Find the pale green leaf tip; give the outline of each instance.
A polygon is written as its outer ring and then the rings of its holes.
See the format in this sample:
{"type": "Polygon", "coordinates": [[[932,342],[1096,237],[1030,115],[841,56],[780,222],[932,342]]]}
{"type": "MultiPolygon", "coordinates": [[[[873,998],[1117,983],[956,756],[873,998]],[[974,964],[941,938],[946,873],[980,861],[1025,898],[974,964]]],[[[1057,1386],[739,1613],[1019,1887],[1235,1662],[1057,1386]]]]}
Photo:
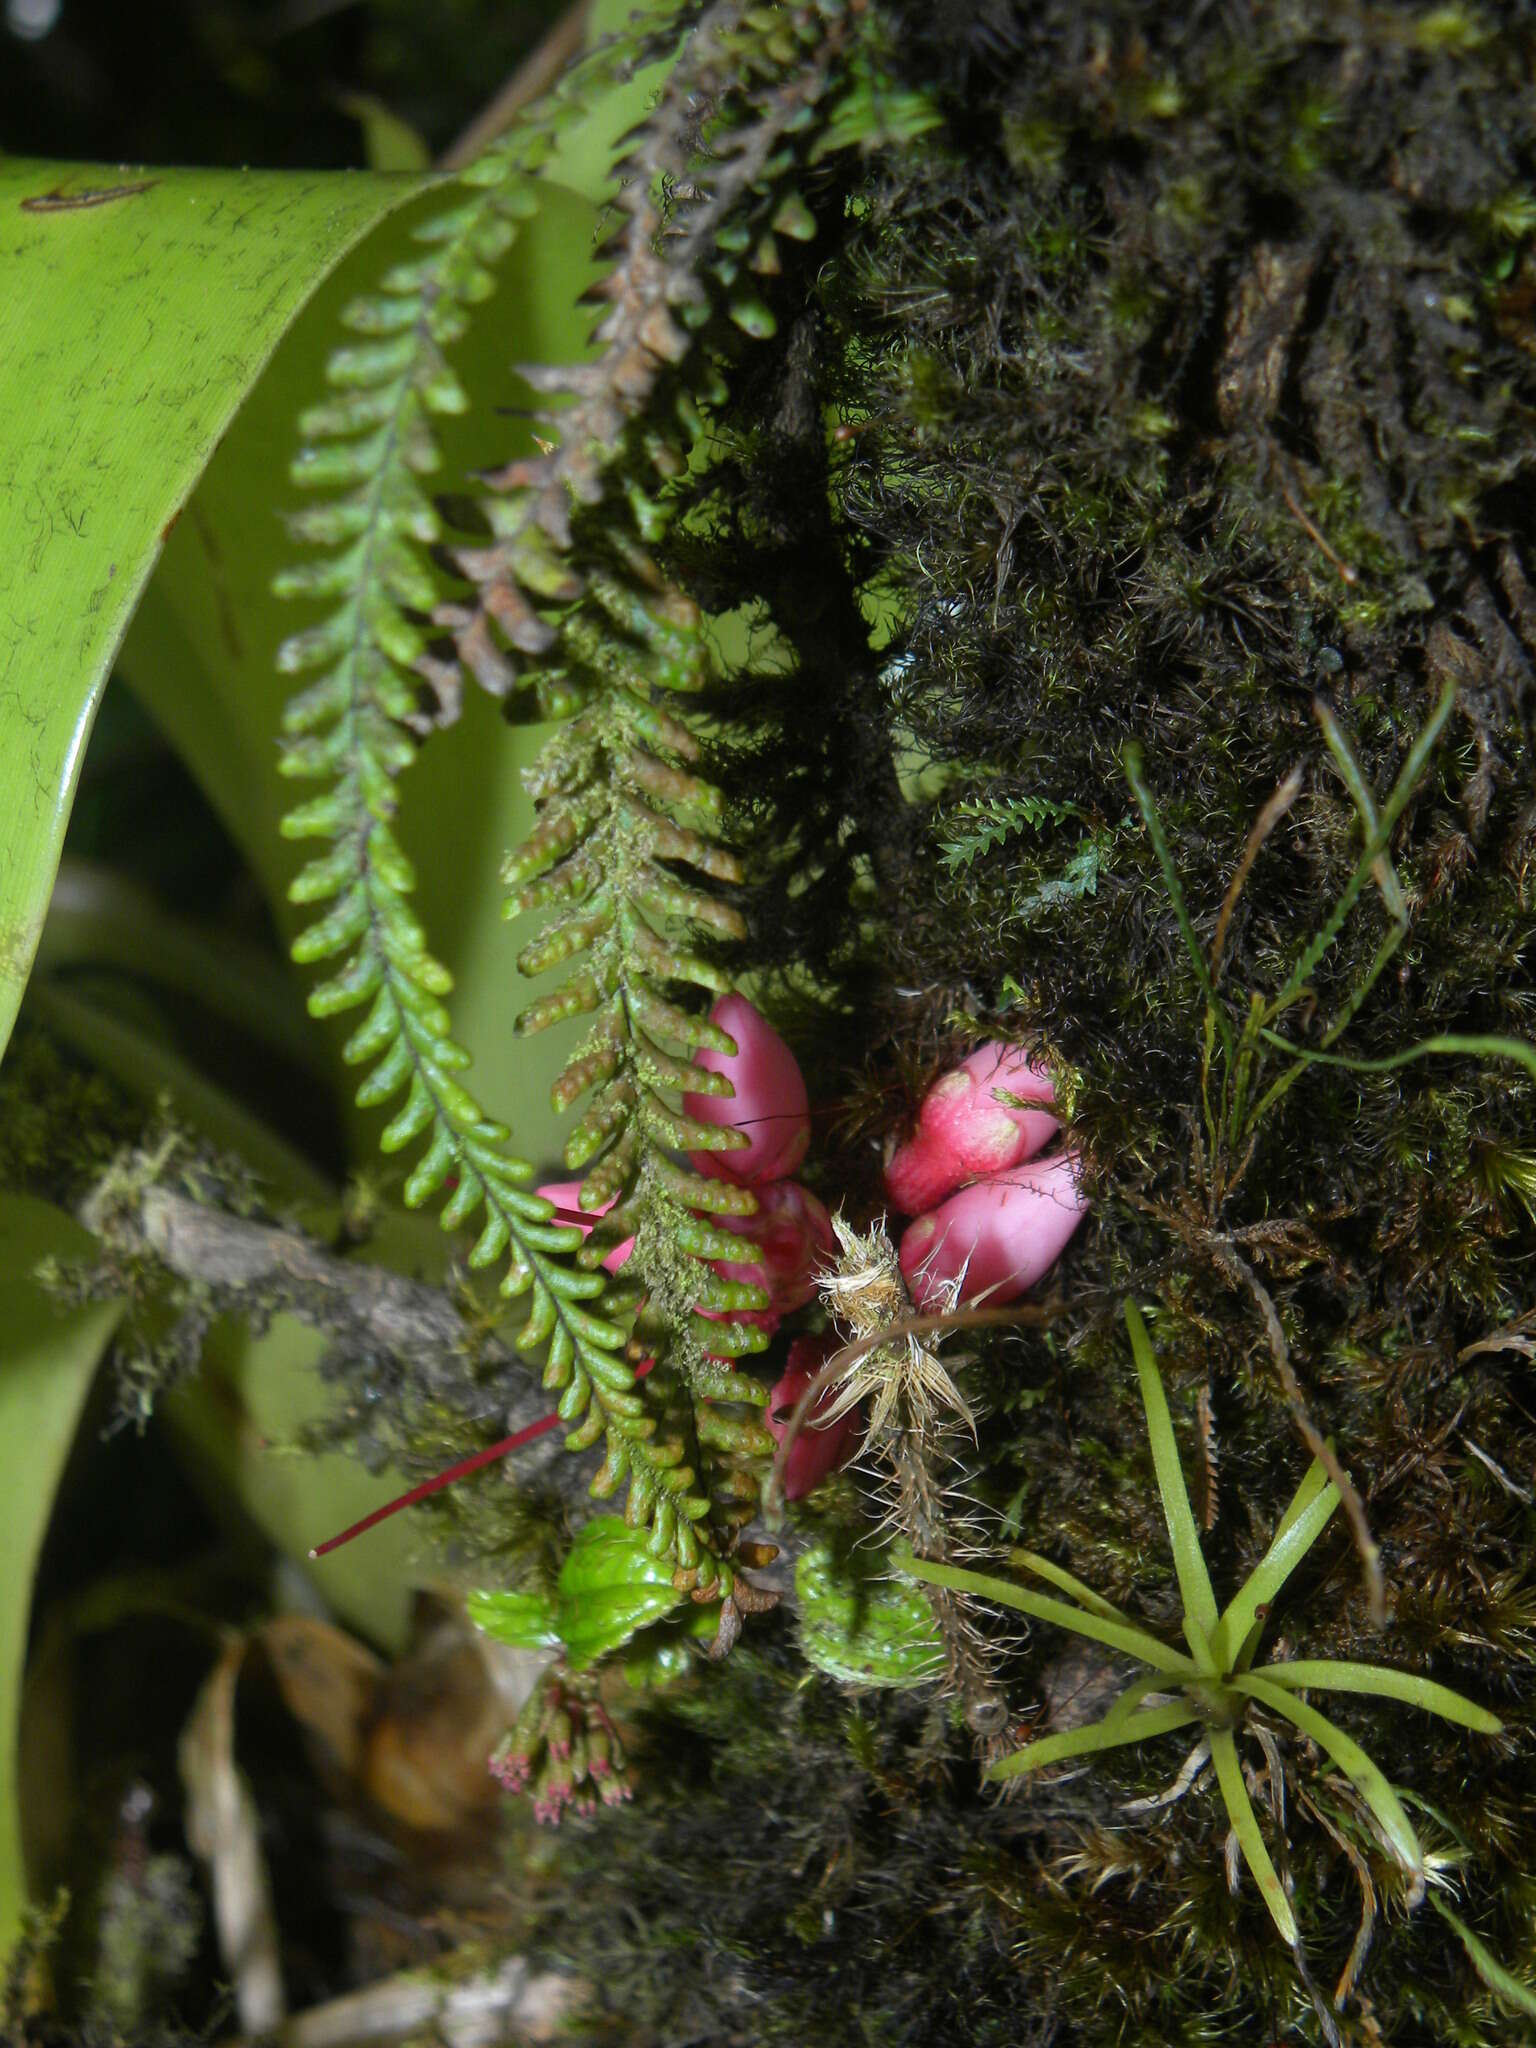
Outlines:
{"type": "Polygon", "coordinates": [[[1536,2018],[1536,1989],[1518,1979],[1496,1959],[1484,1943],[1436,1893],[1431,1893],[1431,1903],[1457,1934],[1476,1973],[1488,1988],[1523,2014],[1536,2018]]]}

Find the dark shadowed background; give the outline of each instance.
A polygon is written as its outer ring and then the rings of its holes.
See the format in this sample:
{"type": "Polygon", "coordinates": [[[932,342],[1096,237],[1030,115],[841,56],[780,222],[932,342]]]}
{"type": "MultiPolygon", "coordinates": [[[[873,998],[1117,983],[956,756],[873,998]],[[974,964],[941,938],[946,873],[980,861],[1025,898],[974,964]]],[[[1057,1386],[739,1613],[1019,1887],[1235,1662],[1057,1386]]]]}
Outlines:
{"type": "Polygon", "coordinates": [[[130,161],[339,167],[364,161],[360,124],[343,104],[350,95],[373,95],[418,132],[434,153],[443,149],[562,10],[559,0],[137,0],[0,0],[0,149],[13,153],[130,161]]]}

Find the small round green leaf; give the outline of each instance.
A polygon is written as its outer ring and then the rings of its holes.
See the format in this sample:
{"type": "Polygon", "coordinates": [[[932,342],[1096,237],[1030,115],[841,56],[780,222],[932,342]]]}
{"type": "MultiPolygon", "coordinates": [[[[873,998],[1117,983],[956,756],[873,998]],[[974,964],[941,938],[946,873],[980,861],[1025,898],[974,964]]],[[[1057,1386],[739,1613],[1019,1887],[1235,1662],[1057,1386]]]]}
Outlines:
{"type": "Polygon", "coordinates": [[[497,1591],[479,1591],[468,1594],[466,1609],[470,1619],[476,1626],[500,1642],[521,1649],[556,1648],[561,1640],[556,1625],[555,1601],[547,1594],[497,1591]]]}
{"type": "Polygon", "coordinates": [[[645,1530],[631,1529],[620,1517],[600,1516],[584,1525],[562,1567],[557,1584],[556,1623],[571,1669],[582,1669],[621,1647],[640,1629],[662,1618],[686,1598],[672,1584],[672,1564],[650,1553],[645,1530]]]}
{"type": "Polygon", "coordinates": [[[828,1675],[844,1683],[864,1686],[907,1687],[932,1679],[941,1667],[942,1646],[928,1601],[915,1587],[881,1577],[837,1559],[823,1545],[808,1548],[796,1565],[796,1582],[802,1646],[809,1661],[828,1675]]]}

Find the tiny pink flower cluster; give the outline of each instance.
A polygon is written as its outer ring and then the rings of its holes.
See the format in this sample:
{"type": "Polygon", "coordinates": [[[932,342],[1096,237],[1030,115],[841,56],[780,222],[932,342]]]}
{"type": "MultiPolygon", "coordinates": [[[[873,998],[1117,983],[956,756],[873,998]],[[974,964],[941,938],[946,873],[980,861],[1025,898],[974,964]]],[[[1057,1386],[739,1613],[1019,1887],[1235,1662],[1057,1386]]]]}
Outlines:
{"type": "MultiPolygon", "coordinates": [[[[1086,1213],[1077,1154],[1066,1149],[1041,1157],[1060,1131],[1049,1073],[1024,1050],[992,1041],[934,1084],[921,1106],[915,1135],[891,1158],[884,1177],[893,1208],[914,1218],[902,1235],[899,1260],[918,1308],[977,1303],[1004,1305],[1030,1289],[1053,1265],[1086,1213]]],[[[693,1117],[745,1129],[752,1141],[746,1150],[691,1155],[699,1170],[755,1187],[760,1215],[739,1225],[760,1247],[759,1265],[720,1265],[721,1273],[768,1287],[774,1306],[752,1317],[768,1328],[811,1297],[816,1256],[833,1250],[825,1209],[797,1183],[782,1179],[803,1161],[810,1140],[809,1098],[795,1057],[765,1018],[741,996],[717,1002],[711,1017],[737,1041],[733,1059],[706,1052],[700,1062],[732,1079],[732,1097],[688,1096],[684,1105],[693,1117]]],[[[785,1497],[792,1500],[807,1494],[856,1449],[860,1419],[851,1410],[828,1426],[803,1428],[792,1444],[784,1473],[785,1497]]],[[[803,1337],[792,1343],[784,1372],[770,1394],[766,1427],[781,1442],[794,1408],[837,1347],[833,1338],[803,1337]]],[[[812,1425],[837,1396],[829,1387],[806,1419],[812,1425]]]]}
{"type": "Polygon", "coordinates": [[[558,1672],[540,1676],[516,1723],[487,1760],[490,1772],[509,1794],[531,1793],[535,1821],[556,1827],[567,1812],[583,1818],[596,1812],[599,1805],[616,1805],[632,1798],[623,1749],[613,1724],[600,1702],[574,1691],[558,1672]]]}
{"type": "MultiPolygon", "coordinates": [[[[920,1310],[975,1303],[1006,1304],[1028,1290],[1053,1265],[1086,1212],[1076,1155],[1067,1149],[1047,1159],[1037,1158],[1060,1129],[1050,1077],[1021,1050],[995,1042],[982,1047],[934,1085],[923,1102],[914,1136],[894,1154],[885,1171],[886,1189],[895,1210],[916,1216],[902,1235],[898,1256],[910,1294],[920,1310]]],[[[849,1410],[826,1427],[804,1427],[791,1447],[783,1475],[786,1499],[808,1493],[854,1451],[860,1431],[858,1410],[849,1410]]],[[[835,1338],[800,1338],[791,1347],[787,1368],[770,1397],[767,1426],[780,1441],[795,1407],[838,1346],[835,1338]]],[[[838,1388],[827,1387],[809,1413],[808,1424],[836,1402],[838,1388]]]]}

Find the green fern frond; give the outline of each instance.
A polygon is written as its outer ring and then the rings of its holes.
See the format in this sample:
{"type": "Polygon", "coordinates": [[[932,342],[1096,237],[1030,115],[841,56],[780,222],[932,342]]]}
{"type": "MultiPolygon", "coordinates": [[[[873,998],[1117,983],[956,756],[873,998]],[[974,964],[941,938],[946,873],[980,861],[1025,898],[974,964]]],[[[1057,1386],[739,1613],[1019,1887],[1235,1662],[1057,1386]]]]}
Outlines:
{"type": "Polygon", "coordinates": [[[579,1015],[594,1019],[553,1091],[558,1109],[591,1097],[566,1146],[566,1165],[587,1172],[581,1202],[592,1211],[617,1202],[588,1258],[619,1234],[634,1234],[633,1268],[694,1399],[763,1402],[764,1391],[729,1362],[764,1347],[763,1331],[731,1317],[767,1305],[760,1290],[721,1280],[708,1262],[740,1256],[740,1244],[708,1218],[755,1209],[751,1192],[676,1167],[672,1152],[728,1149],[736,1134],[686,1115],[677,1097],[726,1093],[726,1084],[694,1061],[701,1046],[732,1050],[723,1033],[677,1000],[679,991],[723,994],[731,981],[692,944],[695,932],[718,944],[746,936],[738,912],[707,885],[740,881],[737,859],[720,841],[721,795],[694,770],[701,748],[684,718],[660,702],[696,691],[713,679],[696,607],[664,585],[648,558],[674,516],[670,482],[688,471],[704,407],[725,397],[721,374],[741,340],[773,332],[772,281],[784,267],[780,243],[811,240],[817,227],[795,178],[835,104],[831,66],[848,33],[841,8],[807,5],[791,11],[712,9],[692,38],[640,140],[616,203],[626,219],[610,247],[617,264],[596,295],[611,307],[595,333],[603,353],[576,369],[524,370],[536,387],[575,401],[545,418],[556,444],[487,478],[500,496],[486,507],[497,542],[455,555],[476,600],[440,608],[464,667],[492,688],[508,688],[520,656],[546,676],[551,668],[589,708],[552,740],[527,782],[539,805],[536,831],[508,862],[509,914],[555,905],[559,913],[518,959],[525,975],[570,963],[563,982],[523,1011],[518,1029],[532,1032],[579,1015]],[[570,597],[575,583],[582,597],[552,623],[548,600],[570,597]],[[699,105],[712,109],[704,151],[696,128],[699,105]]]}
{"type": "Polygon", "coordinates": [[[594,1019],[552,1091],[559,1110],[590,1098],[565,1147],[566,1166],[586,1173],[581,1202],[593,1211],[629,1196],[605,1221],[605,1238],[640,1232],[635,1257],[652,1299],[675,1336],[689,1333],[677,1356],[696,1392],[716,1398],[762,1398],[719,1360],[763,1348],[762,1331],[695,1315],[766,1307],[761,1291],[719,1279],[705,1261],[740,1257],[741,1242],[705,1220],[710,1213],[750,1214],[756,1200],[728,1182],[684,1172],[668,1156],[674,1151],[721,1151],[746,1143],[734,1130],[693,1118],[674,1102],[681,1094],[724,1095],[729,1083],[692,1061],[701,1046],[729,1053],[733,1043],[719,1028],[675,1000],[678,989],[724,994],[731,979],[686,941],[691,930],[717,943],[744,937],[741,915],[706,885],[740,881],[737,857],[713,835],[723,809],[720,791],[693,771],[700,745],[682,718],[653,701],[653,693],[702,685],[708,669],[697,613],[685,598],[662,591],[644,608],[597,582],[593,608],[607,632],[594,629],[589,658],[604,658],[611,684],[584,713],[554,735],[526,780],[539,808],[536,829],[507,862],[508,915],[551,906],[556,915],[518,957],[519,970],[530,977],[562,965],[565,979],[522,1011],[517,1029],[531,1033],[580,1014],[594,1019]],[[658,1245],[687,1254],[688,1265],[647,1257],[646,1220],[664,1219],[658,1245]]]}
{"type": "MultiPolygon", "coordinates": [[[[288,707],[283,773],[329,780],[333,787],[286,818],[285,836],[328,840],[330,849],[303,869],[290,891],[295,901],[326,906],[293,947],[300,962],[341,959],[340,969],[311,993],[310,1011],[323,1017],[366,1004],[368,1013],[343,1050],[347,1063],[368,1067],[356,1099],[367,1107],[406,1097],[380,1139],[386,1152],[425,1143],[405,1186],[406,1203],[416,1207],[451,1185],[443,1227],[481,1226],[469,1261],[480,1268],[505,1261],[504,1295],[529,1297],[521,1347],[548,1348],[544,1375],[579,1446],[607,1436],[609,1456],[598,1482],[609,1493],[629,1473],[631,1518],[651,1522],[660,1550],[707,1587],[720,1578],[709,1533],[694,1534],[709,1506],[696,1492],[684,1438],[637,1389],[622,1325],[591,1307],[606,1279],[569,1263],[581,1233],[550,1221],[551,1204],[525,1189],[533,1168],[506,1151],[507,1131],[483,1113],[459,1078],[469,1057],[451,1038],[442,999],[451,984],[408,905],[415,878],[393,831],[396,779],[413,758],[423,719],[419,676],[436,686],[450,714],[453,682],[430,658],[423,621],[439,594],[423,550],[441,536],[440,520],[420,481],[439,466],[431,417],[462,410],[467,400],[443,353],[463,333],[471,308],[494,289],[493,268],[536,203],[531,174],[548,148],[558,110],[506,138],[464,176],[466,200],[416,230],[427,255],[387,273],[377,295],[354,302],[343,317],[354,333],[375,338],[337,351],[328,369],[333,395],[302,418],[306,444],[294,468],[300,484],[342,492],[298,515],[293,532],[329,552],[278,579],[280,594],[340,600],[326,621],[285,641],[278,663],[286,673],[324,670],[288,707]]],[[[605,76],[625,59],[611,48],[601,56],[605,76]]],[[[562,709],[557,683],[543,710],[562,709]]],[[[568,91],[563,111],[581,109],[568,91]]]]}
{"type": "Polygon", "coordinates": [[[283,593],[334,601],[329,617],[283,645],[285,672],[322,672],[289,709],[283,771],[333,785],[285,821],[286,835],[329,842],[293,885],[296,900],[326,906],[294,947],[299,960],[342,962],[310,998],[316,1015],[370,1006],[344,1057],[368,1070],[357,1097],[367,1107],[405,1096],[381,1140],[388,1151],[424,1145],[404,1192],[414,1206],[448,1189],[443,1226],[480,1225],[472,1265],[506,1264],[502,1293],[530,1302],[519,1346],[542,1349],[572,1449],[606,1442],[595,1493],[628,1485],[626,1517],[702,1591],[732,1584],[722,1552],[757,1498],[746,1462],[768,1443],[758,1424],[721,1417],[711,1401],[762,1403],[764,1391],[729,1362],[763,1345],[761,1331],[722,1318],[766,1303],[760,1290],[721,1280],[707,1263],[743,1249],[709,1215],[753,1210],[752,1194],[678,1168],[669,1153],[731,1144],[731,1134],[687,1117],[675,1097],[725,1091],[691,1056],[724,1035],[676,999],[680,988],[715,994],[730,983],[687,939],[691,927],[717,942],[743,936],[737,912],[702,885],[739,880],[735,859],[718,841],[719,794],[691,769],[700,749],[687,725],[654,701],[710,679],[696,609],[663,586],[647,556],[670,522],[667,483],[687,470],[703,404],[724,398],[717,368],[743,336],[769,335],[780,250],[817,232],[796,177],[829,131],[837,148],[879,140],[881,122],[864,68],[837,71],[859,16],[836,0],[812,0],[792,10],[715,6],[696,22],[634,156],[615,167],[620,215],[594,363],[523,372],[536,388],[575,401],[547,419],[554,445],[489,477],[491,545],[449,551],[466,593],[443,598],[439,514],[422,485],[440,459],[430,421],[467,403],[446,358],[528,213],[557,127],[594,73],[607,79],[680,37],[691,16],[643,17],[619,55],[603,55],[463,176],[464,199],[416,232],[427,254],[393,270],[345,316],[359,340],[332,358],[330,398],[306,415],[296,479],[334,494],[297,518],[294,533],[328,552],[280,580],[283,593]],[[567,1155],[588,1168],[583,1205],[621,1198],[616,1216],[635,1230],[634,1273],[615,1285],[594,1269],[602,1255],[525,1186],[532,1172],[468,1092],[442,1000],[450,984],[408,905],[414,876],[394,834],[395,786],[421,736],[455,716],[465,671],[498,697],[530,689],[538,715],[568,718],[532,776],[540,822],[509,868],[516,908],[546,902],[560,912],[521,958],[524,972],[581,962],[519,1019],[525,1031],[585,1013],[596,1021],[556,1087],[562,1105],[592,1093],[567,1155]],[[661,1364],[637,1386],[625,1326],[644,1289],[661,1364]],[[431,628],[450,632],[455,658],[443,660],[431,628]]]}
{"type": "Polygon", "coordinates": [[[1067,862],[1060,875],[1048,878],[1020,899],[1016,914],[1020,921],[1026,921],[1042,910],[1096,895],[1105,853],[1113,834],[1094,834],[1084,840],[1067,862]]]}
{"type": "Polygon", "coordinates": [[[945,831],[940,843],[942,863],[952,871],[968,868],[975,859],[1025,831],[1040,831],[1050,824],[1060,823],[1075,815],[1075,806],[1032,795],[1009,798],[968,799],[959,803],[943,817],[945,831]]]}
{"type": "MultiPolygon", "coordinates": [[[[852,15],[841,0],[807,0],[795,8],[751,10],[720,3],[702,17],[618,173],[614,204],[623,222],[605,249],[615,266],[590,295],[610,307],[593,333],[602,353],[582,366],[523,367],[536,389],[571,402],[544,419],[557,441],[539,456],[517,459],[484,479],[497,495],[484,506],[496,537],[491,546],[457,550],[454,561],[472,588],[471,600],[440,605],[434,617],[453,634],[460,665],[496,695],[505,695],[529,669],[536,686],[558,637],[542,608],[580,596],[585,584],[572,558],[572,511],[610,500],[644,547],[666,530],[665,485],[683,472],[700,429],[698,401],[715,383],[714,363],[726,335],[766,338],[776,330],[768,289],[784,264],[781,243],[814,239],[818,225],[796,182],[838,106],[836,61],[850,40],[852,15]],[[649,427],[636,448],[626,449],[626,429],[643,416],[649,427]],[[620,451],[632,455],[619,489],[611,490],[620,451]],[[710,109],[705,136],[699,133],[699,108],[710,109]]],[[[867,134],[867,123],[854,122],[849,139],[867,134]]]]}

